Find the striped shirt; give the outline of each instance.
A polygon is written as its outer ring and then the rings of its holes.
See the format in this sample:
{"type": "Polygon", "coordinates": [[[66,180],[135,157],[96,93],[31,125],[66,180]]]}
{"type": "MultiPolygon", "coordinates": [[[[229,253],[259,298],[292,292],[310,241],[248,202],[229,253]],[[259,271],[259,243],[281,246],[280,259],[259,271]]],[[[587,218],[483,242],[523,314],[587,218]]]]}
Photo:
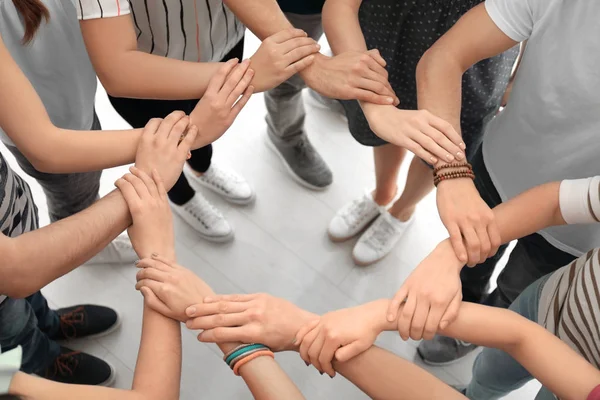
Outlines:
{"type": "MultiPolygon", "coordinates": [[[[38,217],[37,208],[34,203],[30,189],[27,183],[15,173],[14,173],[0,153],[0,229],[3,235],[10,237],[15,237],[38,228],[38,217]]],[[[0,295],[0,304],[6,297],[0,295]]]]}
{"type": "MultiPolygon", "coordinates": [[[[540,296],[538,319],[538,323],[554,334],[585,358],[596,367],[600,369],[600,247],[580,257],[569,265],[558,270],[551,275],[543,286],[540,296]]],[[[560,189],[566,188],[570,189],[570,196],[577,196],[581,201],[568,201],[572,209],[585,209],[590,215],[590,222],[597,221],[596,210],[600,209],[600,179],[596,178],[580,181],[583,183],[591,181],[591,185],[580,184],[574,185],[577,181],[563,181],[560,189]]],[[[561,195],[561,210],[564,214],[568,214],[562,201],[566,197],[561,195]]]]}
{"type": "Polygon", "coordinates": [[[139,50],[148,53],[181,60],[197,62],[217,62],[223,59],[243,37],[245,29],[242,24],[221,0],[75,0],[80,20],[106,18],[130,14],[136,31],[139,50]]]}

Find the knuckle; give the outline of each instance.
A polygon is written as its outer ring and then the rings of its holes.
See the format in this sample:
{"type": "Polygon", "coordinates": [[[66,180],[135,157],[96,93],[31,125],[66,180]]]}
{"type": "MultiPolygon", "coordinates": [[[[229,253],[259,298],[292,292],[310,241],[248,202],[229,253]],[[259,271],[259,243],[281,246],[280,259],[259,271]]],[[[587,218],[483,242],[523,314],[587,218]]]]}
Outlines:
{"type": "Polygon", "coordinates": [[[225,303],[219,303],[218,308],[219,311],[222,312],[226,312],[228,308],[228,305],[225,303]]]}
{"type": "Polygon", "coordinates": [[[219,325],[221,325],[225,323],[225,316],[221,314],[215,317],[216,323],[219,325]]]}

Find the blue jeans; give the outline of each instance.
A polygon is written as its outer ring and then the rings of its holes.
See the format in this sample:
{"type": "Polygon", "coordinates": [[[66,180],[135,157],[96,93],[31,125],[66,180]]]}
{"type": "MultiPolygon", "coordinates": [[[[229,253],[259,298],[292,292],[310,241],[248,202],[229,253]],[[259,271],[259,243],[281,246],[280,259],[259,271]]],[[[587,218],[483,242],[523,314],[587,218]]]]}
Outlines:
{"type": "Polygon", "coordinates": [[[57,313],[49,308],[43,295],[39,291],[25,299],[17,299],[7,298],[0,306],[0,346],[4,352],[21,345],[23,349],[23,357],[21,370],[27,373],[40,373],[53,363],[54,359],[60,354],[60,346],[48,337],[57,333],[60,328],[60,322],[57,313]]]}
{"type": "MultiPolygon", "coordinates": [[[[493,400],[502,398],[511,392],[521,387],[533,379],[532,375],[507,353],[497,349],[485,348],[478,356],[473,367],[473,377],[467,389],[466,396],[471,400],[493,400]]],[[[524,290],[512,304],[509,309],[532,321],[537,323],[539,302],[543,288],[551,273],[539,279],[524,290]]],[[[535,400],[553,400],[556,398],[547,389],[543,388],[538,394],[535,400]]]]}

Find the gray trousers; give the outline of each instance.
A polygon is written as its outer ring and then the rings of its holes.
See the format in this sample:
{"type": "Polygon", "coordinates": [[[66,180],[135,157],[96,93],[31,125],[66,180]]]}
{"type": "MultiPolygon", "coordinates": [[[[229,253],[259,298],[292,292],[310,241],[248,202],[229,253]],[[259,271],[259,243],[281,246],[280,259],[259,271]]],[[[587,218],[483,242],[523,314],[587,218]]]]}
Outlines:
{"type": "MultiPolygon", "coordinates": [[[[100,178],[102,171],[80,173],[62,174],[50,174],[37,171],[20,151],[15,146],[7,146],[16,159],[21,168],[29,175],[37,180],[42,187],[47,198],[47,202],[50,220],[54,222],[70,216],[83,210],[89,207],[98,199],[99,195],[100,178]]],[[[91,130],[101,130],[101,125],[95,113],[94,114],[94,120],[91,130]]]]}
{"type": "MultiPolygon", "coordinates": [[[[290,141],[304,133],[305,110],[301,92],[305,85],[304,81],[297,75],[295,75],[275,88],[266,92],[264,97],[268,113],[266,118],[269,130],[269,133],[285,141],[290,141]]],[[[317,40],[323,35],[323,30],[321,20],[321,14],[315,14],[305,15],[289,13],[284,13],[292,25],[296,28],[304,30],[311,38],[317,40]]]]}

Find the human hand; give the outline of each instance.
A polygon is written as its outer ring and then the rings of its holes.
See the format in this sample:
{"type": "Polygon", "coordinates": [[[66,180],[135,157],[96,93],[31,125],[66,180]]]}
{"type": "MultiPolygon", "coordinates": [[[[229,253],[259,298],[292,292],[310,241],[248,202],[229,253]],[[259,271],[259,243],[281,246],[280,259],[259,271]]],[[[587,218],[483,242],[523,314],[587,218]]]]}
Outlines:
{"type": "Polygon", "coordinates": [[[444,329],[457,317],[462,298],[460,271],[464,265],[456,256],[449,240],[444,240],[415,269],[401,287],[389,304],[387,320],[391,322],[397,321],[399,334],[404,341],[410,338],[414,340],[432,340],[438,329],[444,329]],[[403,309],[399,316],[399,309],[403,309]]]}
{"type": "Polygon", "coordinates": [[[461,137],[449,123],[425,110],[404,110],[391,106],[385,106],[363,103],[361,106],[369,123],[371,130],[379,137],[390,143],[407,149],[427,163],[434,164],[441,160],[449,163],[455,160],[461,160],[465,158],[464,152],[466,148],[461,137]]]}
{"type": "Polygon", "coordinates": [[[252,68],[257,72],[252,82],[257,92],[260,92],[274,88],[311,64],[314,60],[314,54],[320,50],[320,46],[302,30],[290,28],[279,32],[265,39],[254,55],[250,58],[252,68]]]}
{"type": "Polygon", "coordinates": [[[351,100],[355,99],[377,104],[390,105],[396,105],[400,103],[388,80],[388,73],[385,68],[386,63],[376,49],[364,53],[351,51],[343,53],[333,57],[327,57],[318,53],[313,64],[300,73],[308,86],[322,95],[330,98],[346,100],[351,100]]]}
{"type": "Polygon", "coordinates": [[[232,124],[248,101],[254,90],[251,82],[255,72],[249,68],[250,61],[246,60],[239,64],[237,59],[232,59],[225,63],[211,79],[204,94],[190,115],[192,123],[200,130],[192,148],[197,149],[213,142],[222,136],[232,124]]]}
{"type": "Polygon", "coordinates": [[[141,269],[136,276],[137,281],[136,289],[141,291],[147,304],[154,310],[170,318],[183,322],[188,319],[185,313],[186,308],[193,304],[200,303],[205,296],[214,294],[212,290],[207,284],[191,271],[159,255],[153,254],[151,258],[146,258],[139,261],[136,266],[141,269]]]}
{"type": "Polygon", "coordinates": [[[501,237],[495,219],[494,213],[481,198],[471,178],[459,178],[443,181],[438,185],[437,194],[437,205],[441,219],[449,233],[451,242],[458,259],[469,266],[474,266],[485,261],[489,257],[493,256],[497,251],[501,243],[501,237]]]}
{"type": "Polygon", "coordinates": [[[179,177],[183,169],[184,162],[188,157],[190,149],[196,138],[198,131],[197,127],[191,126],[189,118],[181,111],[177,111],[170,114],[164,119],[151,119],[144,129],[137,148],[135,166],[149,175],[153,169],[157,170],[167,191],[171,189],[179,177]]]}
{"type": "Polygon", "coordinates": [[[200,342],[217,343],[239,342],[246,343],[261,343],[276,351],[293,350],[296,336],[301,327],[313,320],[318,320],[319,317],[301,309],[290,302],[267,294],[245,294],[241,295],[229,295],[211,296],[200,303],[189,307],[186,312],[189,319],[186,324],[189,329],[204,330],[198,337],[200,342]]]}
{"type": "Polygon", "coordinates": [[[130,173],[117,180],[115,184],[123,196],[129,208],[134,223],[127,229],[133,247],[139,257],[146,256],[159,249],[169,252],[174,252],[174,237],[171,210],[168,203],[167,194],[161,178],[156,170],[152,170],[152,178],[143,171],[135,167],[130,167],[130,173]]]}
{"type": "Polygon", "coordinates": [[[341,362],[347,361],[369,349],[373,344],[386,325],[385,312],[387,302],[380,300],[350,308],[335,311],[325,314],[318,321],[314,321],[303,327],[298,333],[297,342],[300,346],[300,354],[305,363],[311,363],[321,374],[326,373],[331,377],[335,377],[335,371],[332,365],[332,361],[334,357],[341,362]]]}

